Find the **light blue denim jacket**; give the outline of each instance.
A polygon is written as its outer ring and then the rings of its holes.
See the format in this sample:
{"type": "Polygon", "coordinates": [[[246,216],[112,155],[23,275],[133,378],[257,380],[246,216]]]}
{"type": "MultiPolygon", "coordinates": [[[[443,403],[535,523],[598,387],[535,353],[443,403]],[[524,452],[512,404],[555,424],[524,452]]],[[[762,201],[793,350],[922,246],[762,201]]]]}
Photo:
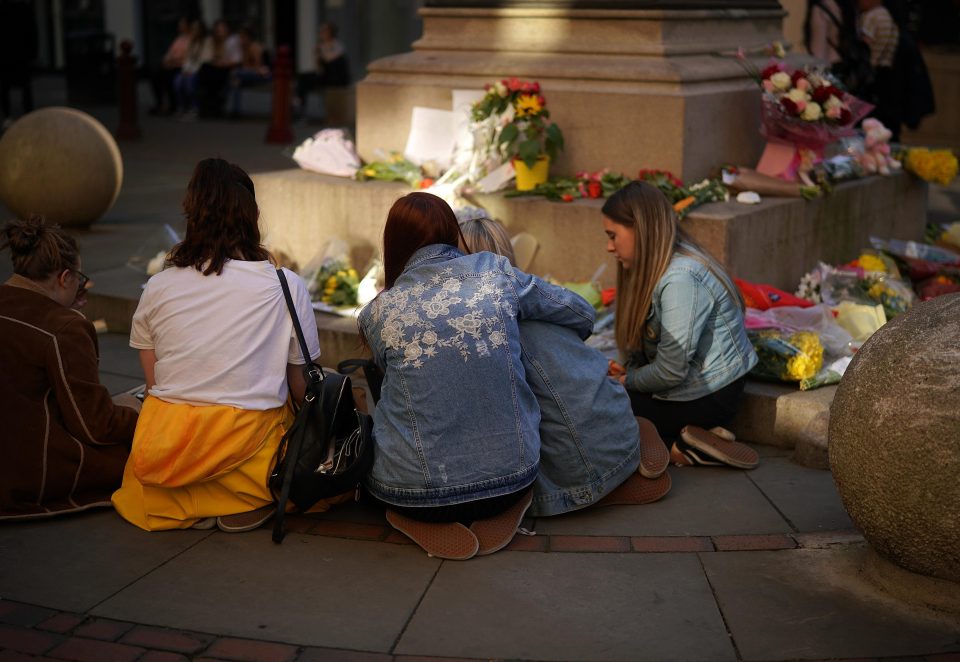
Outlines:
{"type": "Polygon", "coordinates": [[[655,287],[642,352],[635,352],[626,363],[627,372],[625,384],[629,389],[653,394],[658,400],[691,401],[717,391],[749,372],[758,359],[745,331],[743,313],[737,300],[703,262],[685,255],[675,254],[666,271],[655,287]]]}
{"type": "Polygon", "coordinates": [[[381,398],[374,413],[375,460],[366,485],[377,498],[394,505],[429,507],[455,504],[512,493],[529,486],[536,479],[540,454],[540,412],[535,395],[527,384],[521,357],[519,319],[538,319],[573,328],[582,339],[590,335],[594,318],[593,308],[577,295],[512,268],[506,258],[483,252],[465,256],[453,246],[431,245],[416,251],[395,283],[361,312],[359,321],[377,363],[384,372],[381,398]]]}
{"type": "Polygon", "coordinates": [[[640,460],[638,424],[633,415],[628,394],[620,384],[608,376],[608,359],[597,350],[588,346],[569,328],[540,321],[524,320],[520,325],[522,356],[528,382],[537,398],[541,412],[540,433],[541,445],[539,474],[536,481],[530,515],[538,517],[556,515],[586,507],[601,499],[635,472],[640,460]]]}

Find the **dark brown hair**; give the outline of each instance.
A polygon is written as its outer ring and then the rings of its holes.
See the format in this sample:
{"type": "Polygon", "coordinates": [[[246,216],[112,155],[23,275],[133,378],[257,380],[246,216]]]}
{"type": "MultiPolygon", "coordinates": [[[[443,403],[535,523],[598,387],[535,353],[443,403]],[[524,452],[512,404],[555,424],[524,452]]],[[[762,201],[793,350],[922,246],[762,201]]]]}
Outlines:
{"type": "Polygon", "coordinates": [[[68,235],[57,225],[48,225],[41,215],[33,215],[25,220],[14,220],[7,223],[0,232],[0,251],[9,246],[15,274],[37,281],[43,280],[66,269],[76,269],[79,264],[79,248],[76,239],[68,235]]]}
{"type": "Polygon", "coordinates": [[[192,267],[206,275],[221,274],[226,260],[258,261],[267,260],[271,257],[262,245],[258,224],[259,214],[253,182],[240,167],[218,158],[199,161],[188,186],[182,207],[187,221],[185,238],[171,250],[169,262],[176,267],[192,267]]]}
{"type": "Polygon", "coordinates": [[[454,212],[442,198],[426,192],[413,192],[397,200],[389,211],[384,231],[383,250],[385,289],[391,288],[414,253],[421,248],[434,244],[446,244],[456,248],[463,238],[454,212]]]}

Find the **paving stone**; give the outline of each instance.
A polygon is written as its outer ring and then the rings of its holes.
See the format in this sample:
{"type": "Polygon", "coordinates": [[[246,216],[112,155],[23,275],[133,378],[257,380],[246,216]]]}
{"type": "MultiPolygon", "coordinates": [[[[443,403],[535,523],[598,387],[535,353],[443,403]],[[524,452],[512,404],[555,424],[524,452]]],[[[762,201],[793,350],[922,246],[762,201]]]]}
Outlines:
{"type": "Polygon", "coordinates": [[[369,524],[349,522],[321,520],[317,522],[307,532],[313,535],[321,535],[342,538],[347,538],[363,540],[382,540],[388,533],[386,524],[369,524]]]}
{"type": "Polygon", "coordinates": [[[849,529],[854,526],[844,509],[829,471],[804,467],[784,458],[771,458],[763,461],[746,475],[801,532],[849,529]]]}
{"type": "Polygon", "coordinates": [[[51,657],[78,662],[131,662],[144,653],[143,649],[116,643],[75,637],[68,639],[49,652],[51,657]]]}
{"type": "MultiPolygon", "coordinates": [[[[125,522],[112,511],[104,509],[50,520],[6,524],[0,528],[0,556],[7,567],[17,568],[17,572],[0,572],[0,594],[10,599],[42,604],[69,611],[84,612],[184,550],[210,533],[190,530],[165,532],[161,534],[145,532],[125,522]]],[[[46,610],[31,626],[54,615],[54,611],[46,610]]]]}
{"type": "Polygon", "coordinates": [[[551,552],[618,552],[622,553],[631,551],[630,540],[625,537],[601,536],[575,536],[555,535],[550,537],[549,548],[551,552]]]}
{"type": "Polygon", "coordinates": [[[553,534],[608,536],[699,536],[759,533],[790,533],[790,526],[742,471],[723,468],[690,467],[682,468],[670,467],[670,473],[673,485],[670,493],[662,500],[652,504],[636,506],[614,506],[599,508],[589,508],[566,515],[538,519],[536,526],[539,534],[553,534]]]}
{"type": "Polygon", "coordinates": [[[384,508],[366,501],[357,502],[353,501],[335,507],[326,512],[311,516],[320,521],[350,522],[386,526],[384,508]]]}
{"type": "Polygon", "coordinates": [[[93,619],[89,622],[76,629],[74,633],[75,636],[102,640],[107,641],[116,641],[125,633],[133,628],[135,624],[127,622],[117,621],[109,619],[93,619]]]}
{"type": "Polygon", "coordinates": [[[225,638],[216,640],[204,654],[217,658],[242,662],[291,662],[297,655],[299,649],[295,646],[270,642],[257,641],[246,639],[225,638]]]}
{"type": "Polygon", "coordinates": [[[138,626],[123,637],[121,643],[139,646],[151,649],[158,649],[189,654],[197,653],[207,646],[214,638],[212,635],[143,626],[138,626]]]}
{"type": "Polygon", "coordinates": [[[66,633],[72,630],[86,620],[86,615],[63,612],[52,617],[37,625],[38,629],[61,633],[66,633]]]}
{"type": "Polygon", "coordinates": [[[39,657],[18,652],[13,650],[8,649],[6,650],[0,650],[0,662],[57,662],[50,658],[43,656],[39,657]]]}
{"type": "Polygon", "coordinates": [[[166,651],[148,651],[136,662],[189,662],[187,657],[180,654],[166,651]]]}
{"type": "Polygon", "coordinates": [[[273,544],[267,528],[239,535],[215,534],[93,609],[96,615],[127,618],[140,623],[297,644],[383,652],[389,651],[441,562],[412,547],[290,533],[281,546],[273,544]]]}
{"type": "Polygon", "coordinates": [[[919,651],[938,652],[960,651],[959,624],[944,617],[903,604],[887,596],[859,576],[858,571],[867,551],[865,546],[816,550],[795,550],[788,552],[734,552],[700,555],[739,653],[744,660],[833,659],[837,658],[909,655],[919,651]]]}
{"type": "Polygon", "coordinates": [[[799,533],[792,536],[801,548],[822,549],[838,545],[862,544],[864,539],[861,533],[853,528],[848,530],[829,531],[810,533],[799,533]]]}
{"type": "Polygon", "coordinates": [[[336,649],[322,648],[306,648],[297,659],[297,662],[390,662],[395,659],[392,655],[383,653],[374,653],[336,649]]]}
{"type": "Polygon", "coordinates": [[[679,552],[711,552],[715,550],[711,538],[705,537],[635,537],[630,540],[634,552],[656,552],[660,553],[679,552]]]}
{"type": "Polygon", "coordinates": [[[7,625],[0,625],[0,648],[8,648],[22,653],[39,654],[46,652],[62,641],[63,637],[55,633],[38,631],[25,628],[7,625]]]}
{"type": "MultiPolygon", "coordinates": [[[[55,615],[57,611],[29,604],[25,604],[11,599],[7,594],[6,598],[0,599],[0,623],[4,623],[28,627],[32,627],[46,620],[55,615]]],[[[6,568],[14,567],[13,557],[4,555],[6,568]]],[[[4,575],[0,575],[0,593],[5,593],[2,579],[4,575]]],[[[5,552],[5,548],[0,537],[0,552],[5,552]]]]}
{"type": "Polygon", "coordinates": [[[530,536],[517,534],[505,549],[511,551],[545,552],[548,547],[549,537],[540,535],[530,536]]]}
{"type": "Polygon", "coordinates": [[[796,548],[797,543],[791,536],[780,534],[772,535],[751,535],[729,536],[713,536],[712,541],[717,551],[755,551],[784,550],[796,548]]]}
{"type": "Polygon", "coordinates": [[[538,554],[503,552],[463,563],[444,563],[395,649],[397,655],[442,655],[486,658],[580,660],[734,660],[736,656],[696,555],[586,554],[538,554]]]}

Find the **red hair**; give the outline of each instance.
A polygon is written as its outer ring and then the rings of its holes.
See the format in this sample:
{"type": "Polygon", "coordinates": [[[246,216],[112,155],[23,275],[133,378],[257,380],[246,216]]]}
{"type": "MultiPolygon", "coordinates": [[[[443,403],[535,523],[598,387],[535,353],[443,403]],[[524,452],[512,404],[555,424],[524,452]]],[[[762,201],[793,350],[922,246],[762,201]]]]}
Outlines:
{"type": "Polygon", "coordinates": [[[426,192],[413,192],[397,200],[389,211],[384,231],[384,244],[383,248],[385,289],[391,288],[414,253],[421,248],[435,244],[444,244],[457,247],[462,237],[456,217],[452,209],[442,198],[426,192]]]}

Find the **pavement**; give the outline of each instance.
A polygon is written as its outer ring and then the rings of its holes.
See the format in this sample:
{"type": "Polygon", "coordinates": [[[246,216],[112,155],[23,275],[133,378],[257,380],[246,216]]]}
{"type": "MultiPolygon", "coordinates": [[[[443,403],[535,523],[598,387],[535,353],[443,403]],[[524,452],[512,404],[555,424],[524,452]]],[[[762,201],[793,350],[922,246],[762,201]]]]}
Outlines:
{"type": "MultiPolygon", "coordinates": [[[[749,472],[716,468],[670,468],[674,488],[663,501],[646,506],[614,506],[524,522],[537,535],[517,537],[505,551],[461,563],[430,558],[386,524],[382,511],[366,504],[348,504],[323,514],[293,516],[285,543],[273,545],[268,528],[239,535],[208,531],[142,532],[106,510],[45,521],[0,525],[0,662],[34,659],[175,661],[189,659],[307,661],[461,660],[465,659],[714,661],[871,659],[960,662],[960,618],[899,602],[870,584],[859,571],[871,551],[845,512],[829,472],[795,465],[785,450],[760,444],[761,465],[749,472]]],[[[181,123],[169,118],[142,117],[143,141],[121,144],[126,174],[120,197],[106,217],[80,236],[85,272],[93,276],[125,269],[128,257],[153,239],[165,223],[181,223],[179,204],[195,161],[216,154],[256,172],[292,167],[284,148],[263,143],[267,122],[262,115],[245,121],[181,123]]],[[[143,382],[137,359],[124,334],[101,334],[101,379],[114,394],[143,382]]],[[[61,82],[39,80],[41,105],[63,104],[61,82]]],[[[117,118],[110,108],[88,108],[111,129],[117,118]]],[[[294,130],[301,139],[318,127],[299,125],[294,130]]],[[[954,192],[944,191],[943,200],[957,208],[954,192]]],[[[4,257],[0,278],[11,269],[4,257]]]]}

